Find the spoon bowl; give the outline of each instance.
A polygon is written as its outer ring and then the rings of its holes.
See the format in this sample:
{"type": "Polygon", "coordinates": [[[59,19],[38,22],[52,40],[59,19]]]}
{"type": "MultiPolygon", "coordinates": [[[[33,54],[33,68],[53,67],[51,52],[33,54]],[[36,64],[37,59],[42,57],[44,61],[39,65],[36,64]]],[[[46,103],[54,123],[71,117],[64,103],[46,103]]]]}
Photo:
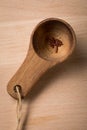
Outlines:
{"type": "Polygon", "coordinates": [[[75,46],[75,34],[72,28],[69,24],[62,20],[53,18],[51,19],[52,18],[45,20],[39,23],[38,25],[35,29],[33,33],[32,38],[33,47],[38,56],[39,56],[44,59],[47,60],[55,61],[56,60],[60,62],[61,62],[67,58],[72,52],[75,46]],[[54,42],[54,40],[58,40],[62,42],[62,45],[57,48],[58,50],[56,53],[56,47],[54,44],[53,48],[50,44],[50,42],[54,42]]]}

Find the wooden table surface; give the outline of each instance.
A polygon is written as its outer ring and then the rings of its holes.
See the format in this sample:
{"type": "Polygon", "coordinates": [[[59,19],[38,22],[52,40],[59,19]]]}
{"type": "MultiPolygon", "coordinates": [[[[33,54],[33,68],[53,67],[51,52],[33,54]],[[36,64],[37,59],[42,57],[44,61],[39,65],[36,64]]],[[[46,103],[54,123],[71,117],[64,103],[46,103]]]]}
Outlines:
{"type": "Polygon", "coordinates": [[[16,116],[16,107],[17,101],[8,95],[6,88],[7,84],[10,79],[15,73],[22,63],[26,56],[28,49],[30,36],[35,26],[42,20],[49,17],[55,17],[63,19],[69,23],[74,29],[76,33],[77,39],[77,45],[75,50],[72,56],[68,60],[61,64],[56,66],[48,71],[42,76],[40,80],[31,91],[28,96],[23,102],[22,118],[23,124],[22,130],[87,130],[87,1],[85,0],[45,0],[1,0],[0,3],[0,130],[16,130],[17,121],[16,116]]]}

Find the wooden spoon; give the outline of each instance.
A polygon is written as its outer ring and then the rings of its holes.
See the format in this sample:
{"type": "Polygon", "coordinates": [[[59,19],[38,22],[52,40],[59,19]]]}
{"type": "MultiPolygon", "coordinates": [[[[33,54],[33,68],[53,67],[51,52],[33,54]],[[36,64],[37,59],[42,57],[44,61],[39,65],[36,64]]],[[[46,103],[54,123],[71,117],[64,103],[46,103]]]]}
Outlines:
{"type": "Polygon", "coordinates": [[[32,87],[35,83],[45,71],[56,64],[57,64],[64,61],[66,59],[67,59],[74,49],[76,41],[76,37],[74,32],[71,26],[66,22],[60,19],[54,18],[49,18],[42,21],[37,25],[32,34],[30,41],[30,45],[28,53],[23,63],[19,69],[9,82],[7,88],[8,93],[13,97],[17,99],[17,94],[15,90],[15,85],[19,86],[22,96],[23,97],[25,97],[28,93],[32,87]]]}

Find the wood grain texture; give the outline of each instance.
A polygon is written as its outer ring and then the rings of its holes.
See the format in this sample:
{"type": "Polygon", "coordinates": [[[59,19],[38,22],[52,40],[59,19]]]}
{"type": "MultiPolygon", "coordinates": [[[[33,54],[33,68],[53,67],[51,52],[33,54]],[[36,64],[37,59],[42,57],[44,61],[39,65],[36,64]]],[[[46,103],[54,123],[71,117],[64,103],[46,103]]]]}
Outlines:
{"type": "Polygon", "coordinates": [[[60,1],[62,0],[44,0],[44,2],[41,0],[29,0],[24,1],[20,0],[19,1],[15,0],[4,0],[0,2],[0,90],[1,94],[0,99],[0,129],[4,130],[8,130],[10,129],[15,130],[17,121],[16,120],[16,101],[9,96],[6,89],[9,80],[19,67],[23,61],[26,55],[29,45],[29,41],[30,35],[32,31],[37,24],[37,23],[46,18],[51,17],[57,17],[65,20],[72,25],[76,33],[77,37],[77,46],[75,51],[71,58],[65,62],[51,69],[45,74],[41,78],[36,84],[35,89],[33,88],[28,96],[24,102],[23,109],[23,113],[24,121],[23,130],[53,130],[87,130],[87,2],[86,0],[80,1],[82,0],[76,0],[72,1],[66,0],[60,1]]]}

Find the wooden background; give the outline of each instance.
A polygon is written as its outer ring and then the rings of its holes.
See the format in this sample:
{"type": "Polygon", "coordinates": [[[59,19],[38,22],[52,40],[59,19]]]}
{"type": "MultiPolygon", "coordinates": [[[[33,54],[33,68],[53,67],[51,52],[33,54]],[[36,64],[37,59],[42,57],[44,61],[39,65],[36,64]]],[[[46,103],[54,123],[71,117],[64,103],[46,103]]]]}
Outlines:
{"type": "Polygon", "coordinates": [[[37,23],[46,18],[51,17],[57,17],[66,20],[74,29],[76,33],[77,37],[77,45],[75,50],[72,56],[68,60],[61,64],[54,67],[44,74],[41,79],[31,91],[30,93],[23,102],[23,108],[22,115],[23,125],[22,130],[87,130],[87,1],[85,0],[45,0],[1,0],[0,3],[0,130],[16,130],[17,121],[16,116],[16,101],[8,95],[6,88],[8,82],[13,75],[21,65],[27,53],[29,45],[29,41],[32,31],[37,24],[37,23]]]}

